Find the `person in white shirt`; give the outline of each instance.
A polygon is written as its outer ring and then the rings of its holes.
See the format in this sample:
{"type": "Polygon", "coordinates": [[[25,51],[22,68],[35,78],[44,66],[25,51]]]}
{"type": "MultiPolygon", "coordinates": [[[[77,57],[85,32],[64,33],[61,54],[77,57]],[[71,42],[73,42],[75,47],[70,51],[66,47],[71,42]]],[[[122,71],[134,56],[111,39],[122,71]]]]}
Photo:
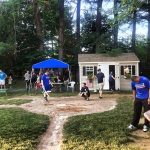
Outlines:
{"type": "Polygon", "coordinates": [[[27,93],[29,92],[30,88],[31,75],[30,74],[28,70],[24,75],[26,85],[26,89],[27,93]]]}

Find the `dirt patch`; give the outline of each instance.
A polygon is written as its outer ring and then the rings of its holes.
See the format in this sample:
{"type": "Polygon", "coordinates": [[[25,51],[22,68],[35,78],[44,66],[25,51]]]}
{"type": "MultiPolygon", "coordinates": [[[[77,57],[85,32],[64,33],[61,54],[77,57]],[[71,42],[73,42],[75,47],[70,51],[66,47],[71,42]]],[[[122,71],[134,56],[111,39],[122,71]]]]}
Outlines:
{"type": "Polygon", "coordinates": [[[138,130],[137,130],[132,133],[132,138],[130,138],[134,141],[128,145],[130,145],[134,147],[139,147],[143,150],[150,150],[150,142],[149,144],[150,140],[150,133],[146,132],[143,132],[142,129],[138,130]]]}
{"type": "Polygon", "coordinates": [[[75,107],[67,106],[62,108],[57,108],[57,111],[66,112],[78,112],[85,111],[87,109],[83,107],[75,107]]]}
{"type": "MultiPolygon", "coordinates": [[[[42,135],[41,140],[37,148],[37,150],[60,150],[62,139],[62,132],[63,126],[68,117],[78,115],[88,114],[101,112],[111,110],[115,108],[116,104],[116,99],[121,95],[113,94],[114,95],[108,94],[104,95],[104,98],[100,100],[99,98],[98,100],[98,95],[94,94],[90,99],[90,101],[86,101],[80,97],[79,96],[63,97],[49,97],[49,101],[47,102],[43,101],[43,97],[41,96],[29,96],[25,95],[18,97],[13,98],[16,99],[32,99],[33,101],[27,104],[24,104],[20,106],[12,105],[1,105],[0,108],[19,107],[25,109],[25,110],[40,114],[44,114],[49,116],[51,121],[51,123],[47,130],[47,132],[42,135]]],[[[142,148],[144,150],[150,150],[150,143],[149,145],[150,137],[150,133],[148,132],[144,132],[143,133],[142,128],[133,132],[132,131],[132,135],[131,139],[135,142],[130,143],[129,145],[142,148]]],[[[142,118],[140,123],[144,122],[143,121],[142,118]]]]}
{"type": "Polygon", "coordinates": [[[143,128],[144,119],[143,116],[140,120],[139,126],[138,130],[133,131],[131,135],[131,140],[133,140],[132,144],[131,142],[130,145],[135,147],[139,147],[143,150],[150,150],[150,142],[149,144],[150,140],[150,133],[148,132],[143,132],[142,128],[143,128]]]}
{"type": "MultiPolygon", "coordinates": [[[[26,96],[26,95],[18,97],[20,100],[20,98],[25,99],[30,99],[34,100],[27,104],[24,104],[20,106],[16,106],[24,109],[31,112],[48,115],[50,117],[51,123],[46,132],[42,135],[41,140],[38,146],[37,145],[37,150],[60,150],[62,139],[62,132],[63,126],[68,117],[78,115],[88,114],[102,112],[110,110],[115,108],[116,104],[116,97],[118,97],[118,95],[105,95],[103,99],[99,99],[97,93],[90,98],[90,101],[87,101],[78,96],[64,97],[49,97],[49,98],[48,102],[44,101],[42,96],[26,96]]],[[[17,97],[14,98],[17,99],[17,97]]]]}
{"type": "Polygon", "coordinates": [[[36,149],[41,150],[60,150],[62,139],[62,131],[64,123],[67,119],[68,117],[77,115],[88,114],[106,111],[110,110],[115,108],[116,104],[116,96],[112,95],[106,95],[101,101],[98,97],[98,95],[95,95],[91,97],[90,101],[87,101],[78,96],[66,97],[49,97],[49,101],[45,102],[41,100],[43,98],[39,97],[33,97],[34,100],[29,104],[25,104],[21,106],[23,108],[29,111],[40,113],[47,115],[51,117],[51,123],[46,133],[42,136],[41,141],[36,149]]]}

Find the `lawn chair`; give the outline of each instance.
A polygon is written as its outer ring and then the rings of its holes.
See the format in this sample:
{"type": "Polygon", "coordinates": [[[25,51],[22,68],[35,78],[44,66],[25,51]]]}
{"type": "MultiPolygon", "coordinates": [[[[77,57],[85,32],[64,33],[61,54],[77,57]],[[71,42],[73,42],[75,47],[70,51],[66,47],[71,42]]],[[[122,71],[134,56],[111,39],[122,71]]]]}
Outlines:
{"type": "Polygon", "coordinates": [[[69,89],[69,87],[72,91],[73,93],[75,88],[73,87],[75,87],[75,83],[76,82],[72,81],[68,83],[67,88],[67,92],[69,89]]]}
{"type": "Polygon", "coordinates": [[[5,93],[7,97],[7,89],[5,87],[4,89],[0,89],[0,93],[5,93]]]}

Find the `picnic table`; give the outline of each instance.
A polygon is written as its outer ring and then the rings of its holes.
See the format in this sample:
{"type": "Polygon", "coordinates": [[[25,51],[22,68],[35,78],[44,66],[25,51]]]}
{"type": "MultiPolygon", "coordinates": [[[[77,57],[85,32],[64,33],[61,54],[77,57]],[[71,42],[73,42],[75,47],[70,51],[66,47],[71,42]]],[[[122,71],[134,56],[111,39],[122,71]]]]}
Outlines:
{"type": "Polygon", "coordinates": [[[62,92],[62,85],[65,83],[61,82],[56,83],[54,82],[52,83],[53,87],[55,93],[57,91],[62,92]]]}

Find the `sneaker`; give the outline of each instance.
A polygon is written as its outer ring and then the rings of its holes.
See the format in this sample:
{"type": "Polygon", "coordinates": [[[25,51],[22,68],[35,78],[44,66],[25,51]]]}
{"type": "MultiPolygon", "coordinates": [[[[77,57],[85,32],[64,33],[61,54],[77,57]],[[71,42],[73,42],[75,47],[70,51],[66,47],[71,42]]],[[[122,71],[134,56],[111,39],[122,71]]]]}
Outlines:
{"type": "Polygon", "coordinates": [[[135,130],[137,128],[131,124],[130,124],[127,129],[131,130],[135,130]]]}
{"type": "Polygon", "coordinates": [[[150,110],[144,113],[144,117],[149,121],[150,121],[150,110]]]}
{"type": "Polygon", "coordinates": [[[148,128],[145,124],[143,127],[143,131],[146,132],[148,131],[148,128]]]}
{"type": "Polygon", "coordinates": [[[89,101],[89,98],[85,99],[88,101],[89,101]]]}
{"type": "Polygon", "coordinates": [[[102,99],[102,96],[99,96],[100,99],[102,99]]]}
{"type": "Polygon", "coordinates": [[[47,96],[43,98],[45,99],[43,100],[48,101],[47,96]]]}

